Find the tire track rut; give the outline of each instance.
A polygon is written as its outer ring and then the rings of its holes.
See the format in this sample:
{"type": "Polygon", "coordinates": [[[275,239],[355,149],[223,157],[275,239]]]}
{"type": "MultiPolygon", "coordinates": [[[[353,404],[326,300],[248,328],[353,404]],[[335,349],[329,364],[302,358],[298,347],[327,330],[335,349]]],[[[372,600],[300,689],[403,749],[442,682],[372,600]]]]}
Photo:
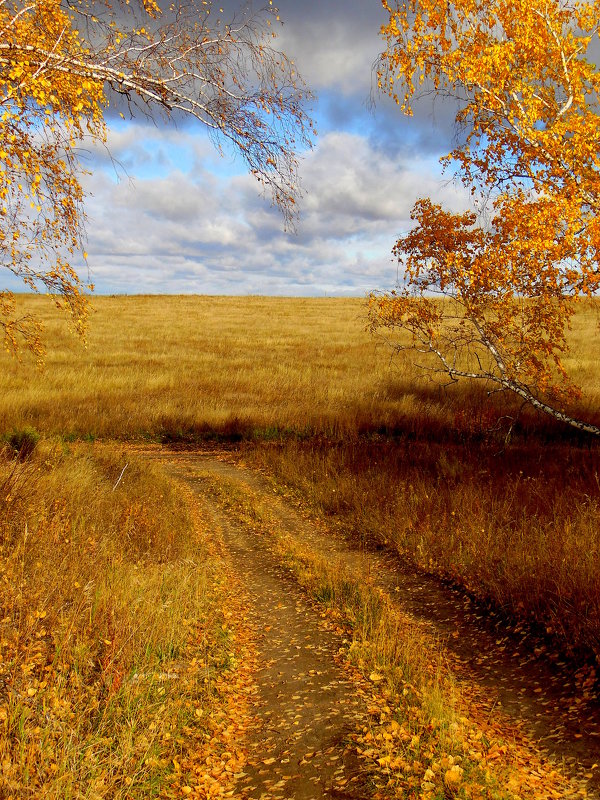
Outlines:
{"type": "Polygon", "coordinates": [[[278,561],[264,537],[255,536],[223,515],[204,493],[202,480],[196,477],[197,468],[215,470],[204,461],[177,457],[176,464],[171,460],[166,469],[173,476],[183,480],[200,494],[227,548],[233,567],[249,591],[249,621],[255,631],[258,661],[261,666],[256,674],[257,690],[257,715],[255,723],[248,728],[249,754],[244,773],[239,779],[235,796],[241,800],[322,800],[327,797],[342,800],[366,800],[374,795],[375,788],[352,740],[352,735],[368,724],[367,702],[368,684],[361,685],[357,676],[350,677],[338,662],[338,652],[344,649],[341,637],[325,624],[303,591],[278,561]]]}

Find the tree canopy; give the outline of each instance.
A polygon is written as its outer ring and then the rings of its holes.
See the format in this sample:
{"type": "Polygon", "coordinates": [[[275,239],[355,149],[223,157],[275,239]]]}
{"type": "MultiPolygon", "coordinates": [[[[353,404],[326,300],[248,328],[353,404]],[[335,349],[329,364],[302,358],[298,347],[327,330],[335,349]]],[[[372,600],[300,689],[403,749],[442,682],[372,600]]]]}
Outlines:
{"type": "MultiPolygon", "coordinates": [[[[286,224],[294,223],[298,193],[297,150],[310,144],[313,128],[307,109],[309,94],[290,59],[275,48],[273,25],[280,17],[271,3],[255,12],[248,5],[229,21],[209,0],[181,0],[163,8],[153,0],[0,0],[0,263],[32,289],[47,291],[70,312],[76,328],[84,328],[87,286],[73,268],[74,259],[84,254],[84,199],[77,148],[86,137],[105,140],[107,108],[118,95],[129,112],[170,119],[194,118],[213,136],[217,145],[229,141],[280,209],[286,224]]],[[[16,315],[13,294],[0,291],[0,320],[7,348],[16,351],[21,340],[38,355],[42,352],[38,321],[16,315]]]]}
{"type": "Polygon", "coordinates": [[[570,418],[562,409],[565,401],[578,393],[564,370],[562,358],[567,348],[567,330],[578,299],[593,296],[600,285],[598,259],[600,244],[600,75],[589,51],[598,44],[600,2],[565,2],[561,0],[462,0],[441,3],[425,0],[393,3],[382,0],[390,19],[381,31],[387,45],[379,61],[379,84],[410,116],[414,97],[425,91],[453,98],[458,104],[456,120],[461,133],[457,146],[442,159],[470,190],[474,211],[455,215],[429,199],[418,199],[411,215],[417,226],[397,240],[393,251],[406,268],[405,283],[395,291],[371,296],[371,320],[374,328],[405,328],[412,334],[412,348],[433,358],[434,368],[454,380],[464,377],[485,380],[498,388],[511,390],[538,408],[592,433],[600,433],[599,427],[570,418]]]}

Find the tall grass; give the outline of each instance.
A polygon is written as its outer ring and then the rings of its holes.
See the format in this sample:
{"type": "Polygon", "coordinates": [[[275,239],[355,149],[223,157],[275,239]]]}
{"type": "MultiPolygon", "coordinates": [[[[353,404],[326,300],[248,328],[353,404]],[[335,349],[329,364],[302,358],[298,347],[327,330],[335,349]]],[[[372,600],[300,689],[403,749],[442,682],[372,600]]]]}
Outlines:
{"type": "MultiPolygon", "coordinates": [[[[427,381],[406,353],[391,359],[391,349],[365,332],[365,302],[351,299],[172,297],[96,298],[86,348],[67,331],[45,298],[21,297],[18,302],[45,317],[48,352],[45,370],[0,355],[0,430],[6,434],[29,427],[70,439],[79,437],[138,438],[191,442],[209,438],[244,439],[257,445],[258,461],[301,490],[318,507],[356,535],[388,543],[422,567],[440,573],[513,614],[529,617],[572,649],[600,653],[600,558],[596,532],[599,526],[598,443],[525,408],[508,395],[488,397],[484,389],[463,384],[445,387],[427,381]]],[[[573,322],[567,371],[583,387],[583,396],[569,411],[600,423],[600,371],[598,367],[598,302],[583,302],[573,322]]]]}
{"type": "MultiPolygon", "coordinates": [[[[372,432],[445,437],[456,428],[469,432],[491,428],[506,413],[514,414],[519,406],[509,398],[490,405],[484,392],[461,386],[442,388],[426,381],[408,353],[393,359],[390,348],[367,334],[365,301],[358,299],[221,298],[217,297],[96,297],[89,328],[87,348],[69,332],[63,320],[45,298],[21,296],[18,303],[33,309],[45,321],[48,350],[45,369],[39,373],[33,360],[20,363],[0,352],[0,431],[30,427],[64,436],[126,438],[144,436],[173,439],[225,436],[234,437],[324,434],[338,436],[372,432]]],[[[598,420],[600,405],[600,377],[592,343],[596,327],[596,305],[582,306],[573,329],[573,353],[566,366],[585,389],[584,399],[574,411],[598,420]]],[[[539,427],[539,416],[530,418],[539,427]]]]}
{"type": "Polygon", "coordinates": [[[297,490],[317,511],[339,525],[348,536],[362,542],[377,542],[395,548],[402,556],[427,571],[439,574],[515,617],[525,618],[560,642],[562,647],[573,654],[600,656],[600,450],[530,442],[513,446],[499,454],[497,442],[458,443],[366,441],[357,439],[338,442],[289,442],[252,448],[246,457],[297,490]]]}
{"type": "Polygon", "coordinates": [[[205,712],[220,710],[212,689],[217,675],[228,663],[232,647],[221,627],[222,619],[206,544],[173,486],[120,449],[105,445],[64,444],[41,441],[27,457],[15,458],[15,448],[6,446],[0,455],[0,793],[1,797],[96,798],[144,798],[157,796],[172,784],[195,780],[181,772],[190,748],[199,750],[207,732],[205,712]]]}

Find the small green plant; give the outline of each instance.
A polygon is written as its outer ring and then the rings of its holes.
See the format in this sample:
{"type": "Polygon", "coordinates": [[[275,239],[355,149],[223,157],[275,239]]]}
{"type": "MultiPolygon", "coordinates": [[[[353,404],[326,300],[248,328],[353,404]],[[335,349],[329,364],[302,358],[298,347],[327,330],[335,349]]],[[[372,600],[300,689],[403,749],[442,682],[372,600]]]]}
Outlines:
{"type": "Polygon", "coordinates": [[[26,459],[32,455],[40,439],[40,435],[34,428],[29,427],[18,430],[14,430],[6,435],[6,442],[14,451],[18,458],[22,460],[26,459]]]}

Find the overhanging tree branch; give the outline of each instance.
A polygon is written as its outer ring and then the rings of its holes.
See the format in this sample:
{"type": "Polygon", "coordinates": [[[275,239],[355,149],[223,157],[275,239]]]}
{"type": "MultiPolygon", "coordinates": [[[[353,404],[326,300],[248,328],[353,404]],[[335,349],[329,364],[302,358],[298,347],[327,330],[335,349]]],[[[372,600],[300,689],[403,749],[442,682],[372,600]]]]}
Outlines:
{"type": "Polygon", "coordinates": [[[86,0],[76,3],[47,0],[25,3],[14,0],[0,0],[0,261],[34,289],[44,286],[69,308],[78,327],[82,329],[85,313],[84,287],[70,265],[76,253],[82,251],[84,210],[75,145],[85,136],[105,139],[104,116],[108,103],[121,96],[132,114],[139,110],[153,118],[197,120],[219,145],[230,142],[282,213],[285,226],[295,226],[299,198],[298,152],[310,146],[314,129],[307,110],[310,96],[291,60],[274,46],[273,24],[279,16],[271,3],[255,12],[248,5],[229,23],[205,0],[182,0],[162,10],[153,0],[139,2],[86,0]]]}

